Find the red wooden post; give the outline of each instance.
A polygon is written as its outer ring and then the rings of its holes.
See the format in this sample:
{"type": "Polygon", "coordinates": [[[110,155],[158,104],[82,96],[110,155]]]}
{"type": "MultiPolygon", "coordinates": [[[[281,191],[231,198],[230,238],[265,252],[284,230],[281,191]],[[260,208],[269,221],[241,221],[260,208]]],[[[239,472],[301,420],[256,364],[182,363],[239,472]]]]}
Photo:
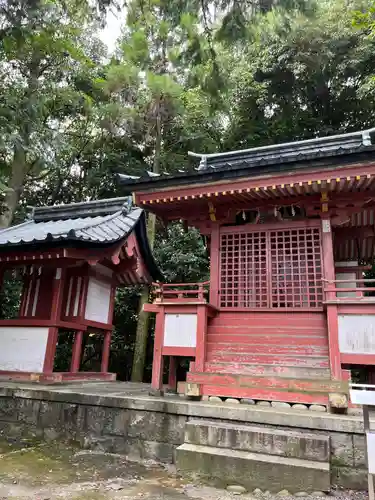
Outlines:
{"type": "Polygon", "coordinates": [[[78,372],[80,367],[81,356],[82,344],[83,335],[83,331],[79,330],[81,331],[76,331],[75,334],[72,352],[71,364],[70,371],[74,373],[78,372]]]}
{"type": "Polygon", "coordinates": [[[197,305],[197,334],[195,366],[195,371],[200,372],[204,372],[204,367],[206,359],[206,348],[207,326],[207,307],[204,305],[197,305]]]}
{"type": "Polygon", "coordinates": [[[177,374],[176,370],[177,368],[176,357],[174,356],[170,356],[169,359],[169,374],[168,383],[169,389],[176,391],[177,389],[177,374]]]}
{"type": "MultiPolygon", "coordinates": [[[[53,322],[57,322],[61,316],[62,302],[65,273],[64,269],[58,268],[56,271],[55,277],[53,281],[51,314],[50,318],[53,322]]],[[[53,373],[54,359],[56,350],[56,346],[58,338],[58,327],[51,327],[49,330],[46,351],[43,369],[43,372],[49,373],[53,373]]]]}
{"type": "Polygon", "coordinates": [[[210,303],[216,307],[220,306],[219,305],[219,270],[220,266],[219,255],[220,239],[219,228],[218,224],[213,227],[211,235],[210,254],[210,303]]]}
{"type": "MultiPolygon", "coordinates": [[[[342,379],[342,373],[339,346],[338,323],[337,304],[327,304],[327,321],[329,341],[329,352],[330,360],[331,378],[336,379],[342,379]]],[[[325,279],[333,282],[335,279],[335,271],[332,236],[331,225],[329,217],[324,217],[322,220],[322,251],[324,274],[325,279]]],[[[335,293],[328,290],[335,288],[335,283],[328,283],[327,289],[328,287],[327,299],[331,300],[335,298],[335,293]]]]}
{"type": "Polygon", "coordinates": [[[113,322],[113,318],[115,306],[116,292],[116,285],[113,284],[111,289],[110,304],[108,316],[108,324],[112,324],[113,322]]]}
{"type": "Polygon", "coordinates": [[[164,333],[165,313],[165,308],[161,306],[159,311],[156,315],[155,331],[154,346],[153,365],[152,370],[152,379],[151,386],[154,391],[161,391],[163,386],[163,357],[162,353],[164,333]]]}
{"type": "Polygon", "coordinates": [[[110,355],[111,335],[111,331],[106,331],[104,334],[103,345],[102,350],[101,371],[102,372],[108,372],[109,359],[110,355]]]}

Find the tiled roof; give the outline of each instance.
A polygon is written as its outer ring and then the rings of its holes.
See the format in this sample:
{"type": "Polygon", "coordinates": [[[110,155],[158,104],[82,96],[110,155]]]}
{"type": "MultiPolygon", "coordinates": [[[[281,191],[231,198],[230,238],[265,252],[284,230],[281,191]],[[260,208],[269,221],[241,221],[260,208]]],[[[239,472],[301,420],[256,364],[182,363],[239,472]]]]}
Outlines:
{"type": "Polygon", "coordinates": [[[205,155],[198,155],[190,153],[191,156],[197,156],[201,158],[199,168],[199,170],[213,169],[225,167],[235,167],[240,164],[244,164],[250,167],[253,164],[259,164],[259,162],[264,164],[277,163],[288,161],[290,162],[317,157],[342,155],[346,153],[355,151],[366,145],[371,145],[371,142],[365,144],[363,133],[356,133],[337,136],[327,137],[289,143],[271,145],[244,150],[230,152],[205,155]]]}
{"type": "Polygon", "coordinates": [[[31,219],[19,225],[0,231],[0,246],[21,245],[44,242],[65,241],[79,241],[98,244],[106,244],[113,243],[126,237],[140,220],[143,212],[140,208],[127,211],[125,204],[126,198],[114,200],[108,200],[51,207],[44,207],[34,210],[31,219]]]}
{"type": "Polygon", "coordinates": [[[222,176],[237,177],[256,175],[277,170],[291,170],[308,166],[309,162],[315,160],[339,158],[345,156],[369,152],[375,149],[370,138],[374,129],[364,131],[288,143],[271,145],[236,151],[231,151],[222,153],[204,154],[189,153],[189,155],[200,159],[199,165],[194,171],[186,172],[180,171],[172,176],[163,174],[159,175],[147,173],[139,177],[119,174],[119,181],[125,188],[129,192],[139,187],[147,189],[153,186],[160,187],[164,185],[183,184],[190,182],[211,181],[222,178],[222,176]]]}
{"type": "Polygon", "coordinates": [[[36,245],[39,248],[60,242],[60,246],[69,245],[91,246],[110,245],[124,239],[134,231],[143,260],[152,279],[161,280],[162,276],[154,260],[147,236],[145,214],[143,210],[138,208],[131,209],[129,197],[114,199],[38,208],[34,209],[31,218],[22,224],[0,231],[0,252],[4,253],[16,247],[27,249],[36,245]]]}

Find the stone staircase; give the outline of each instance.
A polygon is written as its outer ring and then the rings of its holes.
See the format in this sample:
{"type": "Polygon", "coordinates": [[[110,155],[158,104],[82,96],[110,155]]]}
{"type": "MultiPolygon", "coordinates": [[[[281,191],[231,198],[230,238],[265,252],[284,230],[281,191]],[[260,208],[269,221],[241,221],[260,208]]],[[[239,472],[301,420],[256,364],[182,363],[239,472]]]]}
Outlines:
{"type": "Polygon", "coordinates": [[[178,471],[183,475],[203,479],[222,487],[235,484],[245,487],[249,491],[259,488],[264,491],[277,492],[285,489],[292,493],[301,492],[326,491],[330,490],[330,437],[315,433],[304,433],[250,425],[202,420],[192,420],[187,423],[185,433],[185,442],[177,450],[176,460],[178,471]]]}

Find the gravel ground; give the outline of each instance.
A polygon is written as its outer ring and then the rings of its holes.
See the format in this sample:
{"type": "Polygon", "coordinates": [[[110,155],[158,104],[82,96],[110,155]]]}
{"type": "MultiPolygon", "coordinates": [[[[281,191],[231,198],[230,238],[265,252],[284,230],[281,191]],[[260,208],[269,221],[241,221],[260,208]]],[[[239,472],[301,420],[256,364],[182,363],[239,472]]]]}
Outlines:
{"type": "MultiPolygon", "coordinates": [[[[3,439],[0,443],[0,500],[8,499],[39,500],[128,500],[133,499],[156,500],[230,500],[235,498],[259,500],[296,500],[295,497],[272,495],[260,491],[238,495],[222,490],[198,484],[190,484],[178,477],[172,467],[164,467],[151,462],[140,463],[129,461],[123,456],[79,450],[73,447],[57,443],[47,444],[28,441],[16,442],[3,439]]],[[[367,492],[337,491],[331,492],[332,496],[324,495],[325,500],[334,500],[334,497],[341,500],[367,500],[367,492]]],[[[316,495],[309,495],[308,500],[321,498],[316,495]]]]}

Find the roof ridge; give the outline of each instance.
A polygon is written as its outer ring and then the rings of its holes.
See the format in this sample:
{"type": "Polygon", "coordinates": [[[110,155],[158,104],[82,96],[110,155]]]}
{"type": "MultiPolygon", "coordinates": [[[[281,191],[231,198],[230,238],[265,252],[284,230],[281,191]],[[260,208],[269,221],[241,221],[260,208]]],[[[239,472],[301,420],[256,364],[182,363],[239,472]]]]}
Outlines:
{"type": "Polygon", "coordinates": [[[237,150],[213,153],[195,153],[189,150],[188,155],[191,156],[201,158],[202,168],[208,159],[222,157],[247,153],[251,153],[271,151],[275,149],[292,147],[296,148],[299,146],[314,146],[314,144],[318,145],[325,142],[337,141],[350,138],[358,138],[363,145],[372,145],[370,134],[375,132],[375,128],[370,128],[370,129],[333,135],[330,136],[318,137],[296,141],[272,144],[237,150]]]}
{"type": "MultiPolygon", "coordinates": [[[[102,217],[102,221],[95,224],[89,224],[80,228],[73,230],[74,232],[79,231],[83,231],[89,228],[93,228],[97,227],[110,220],[112,220],[116,218],[123,213],[122,211],[118,211],[113,214],[109,214],[106,216],[81,217],[81,219],[91,218],[102,217]]],[[[125,214],[126,216],[130,216],[132,212],[136,211],[137,210],[143,210],[138,207],[137,208],[130,211],[125,214]]],[[[69,219],[67,220],[71,220],[73,219],[69,219]]]]}
{"type": "Polygon", "coordinates": [[[94,200],[87,202],[83,202],[68,204],[63,204],[52,206],[35,207],[33,213],[33,220],[36,222],[45,222],[53,220],[66,220],[92,216],[91,214],[104,216],[119,212],[126,204],[130,205],[129,201],[129,197],[118,197],[118,198],[98,200],[94,200]]]}

